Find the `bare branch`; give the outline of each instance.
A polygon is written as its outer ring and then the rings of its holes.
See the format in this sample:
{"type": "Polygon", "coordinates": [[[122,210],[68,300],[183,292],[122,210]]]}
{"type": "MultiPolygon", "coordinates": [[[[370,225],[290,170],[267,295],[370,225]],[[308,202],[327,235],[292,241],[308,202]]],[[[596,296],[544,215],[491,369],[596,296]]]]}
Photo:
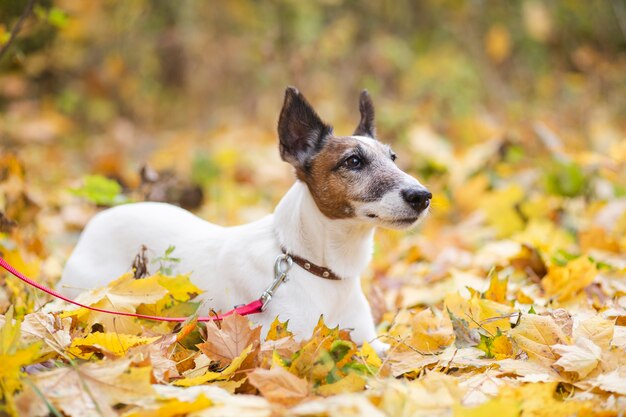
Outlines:
{"type": "Polygon", "coordinates": [[[29,0],[29,1],[18,21],[13,28],[11,32],[10,37],[6,44],[0,49],[0,63],[5,53],[9,50],[9,49],[15,39],[21,30],[23,24],[26,19],[31,13],[36,0],[29,0]]]}

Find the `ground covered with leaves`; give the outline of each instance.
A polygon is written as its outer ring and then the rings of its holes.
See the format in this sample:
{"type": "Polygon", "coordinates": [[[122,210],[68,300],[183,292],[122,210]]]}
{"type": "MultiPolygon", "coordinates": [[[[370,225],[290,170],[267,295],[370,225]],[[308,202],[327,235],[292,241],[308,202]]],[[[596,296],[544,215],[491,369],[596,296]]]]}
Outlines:
{"type": "MultiPolygon", "coordinates": [[[[623,194],[626,141],[615,141],[607,156],[595,151],[566,152],[545,125],[536,132],[551,148],[535,155],[521,145],[499,140],[484,141],[457,153],[443,139],[425,127],[416,128],[404,155],[416,155],[441,172],[429,186],[435,191],[432,214],[421,230],[408,233],[380,231],[374,261],[363,280],[379,326],[380,338],[392,345],[386,355],[378,356],[369,345],[355,346],[346,330],[326,327],[322,317],[314,333],[304,341],[294,341],[287,324],[276,320],[265,340],[247,318],[232,316],[220,323],[199,324],[195,321],[193,296],[201,292],[186,275],[167,276],[177,259],[174,247],[164,254],[148,254],[147,277],[136,280],[131,271],[106,287],[83,294],[79,300],[89,305],[147,314],[191,317],[182,325],[102,314],[54,301],[3,273],[0,301],[4,314],[0,319],[0,380],[5,413],[21,415],[122,416],[225,415],[446,415],[465,416],[484,415],[527,416],[618,415],[626,409],[626,204],[623,194]]],[[[71,245],[57,241],[99,209],[92,203],[113,204],[147,196],[141,185],[125,190],[104,177],[87,177],[73,187],[48,194],[30,186],[23,163],[12,153],[0,157],[1,188],[4,204],[0,249],[6,259],[24,273],[52,284],[71,245]],[[65,250],[50,251],[43,242],[47,232],[54,246],[65,250]]],[[[233,161],[234,150],[214,150],[218,169],[235,177],[240,162],[233,161]]],[[[204,207],[226,204],[230,197],[217,197],[204,207]]]]}

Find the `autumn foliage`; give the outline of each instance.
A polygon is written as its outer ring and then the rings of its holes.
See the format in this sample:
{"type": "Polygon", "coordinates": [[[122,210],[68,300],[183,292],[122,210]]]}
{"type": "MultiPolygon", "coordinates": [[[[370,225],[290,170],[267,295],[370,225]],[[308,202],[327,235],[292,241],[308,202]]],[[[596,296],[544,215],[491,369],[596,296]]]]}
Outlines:
{"type": "MultiPolygon", "coordinates": [[[[160,254],[138,247],[140,274],[127,273],[105,287],[84,292],[78,300],[92,306],[128,312],[189,318],[184,324],[166,323],[98,313],[59,302],[0,271],[0,415],[30,416],[456,416],[621,416],[626,410],[626,126],[625,121],[626,9],[621,2],[547,2],[535,0],[481,4],[472,2],[352,2],[153,1],[97,2],[37,1],[7,53],[0,57],[0,254],[23,274],[53,287],[82,227],[103,207],[152,199],[180,205],[213,222],[232,226],[268,214],[293,180],[293,172],[279,160],[275,127],[285,84],[296,84],[340,134],[351,132],[357,119],[357,92],[368,87],[377,107],[378,136],[393,147],[401,167],[424,182],[433,193],[432,212],[418,230],[408,232],[378,231],[373,262],[361,279],[378,325],[379,338],[392,347],[383,355],[351,341],[349,329],[329,327],[322,316],[312,335],[297,341],[278,316],[266,336],[246,318],[232,315],[221,322],[197,323],[199,289],[185,275],[171,276],[172,266],[179,262],[175,246],[160,254]]],[[[0,48],[7,44],[27,2],[0,2],[0,48]]]]}

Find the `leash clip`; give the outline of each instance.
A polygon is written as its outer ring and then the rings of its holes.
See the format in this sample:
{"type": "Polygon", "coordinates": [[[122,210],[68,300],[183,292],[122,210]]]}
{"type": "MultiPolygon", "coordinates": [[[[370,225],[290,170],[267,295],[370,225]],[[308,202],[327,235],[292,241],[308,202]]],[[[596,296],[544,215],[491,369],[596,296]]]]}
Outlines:
{"type": "Polygon", "coordinates": [[[274,293],[279,286],[284,282],[288,281],[288,273],[291,268],[293,264],[293,259],[287,254],[281,254],[276,258],[274,266],[274,272],[275,276],[273,281],[271,285],[265,290],[260,298],[262,304],[261,311],[264,311],[271,300],[274,293]]]}

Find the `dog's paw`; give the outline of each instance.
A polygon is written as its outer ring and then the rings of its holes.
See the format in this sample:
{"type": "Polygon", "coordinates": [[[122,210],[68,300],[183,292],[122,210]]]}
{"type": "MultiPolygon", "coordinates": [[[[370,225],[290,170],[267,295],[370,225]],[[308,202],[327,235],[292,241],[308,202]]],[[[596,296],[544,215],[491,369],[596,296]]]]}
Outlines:
{"type": "Polygon", "coordinates": [[[377,339],[376,339],[371,342],[370,341],[370,346],[376,351],[379,356],[385,355],[388,350],[390,349],[390,345],[381,341],[377,339]]]}

